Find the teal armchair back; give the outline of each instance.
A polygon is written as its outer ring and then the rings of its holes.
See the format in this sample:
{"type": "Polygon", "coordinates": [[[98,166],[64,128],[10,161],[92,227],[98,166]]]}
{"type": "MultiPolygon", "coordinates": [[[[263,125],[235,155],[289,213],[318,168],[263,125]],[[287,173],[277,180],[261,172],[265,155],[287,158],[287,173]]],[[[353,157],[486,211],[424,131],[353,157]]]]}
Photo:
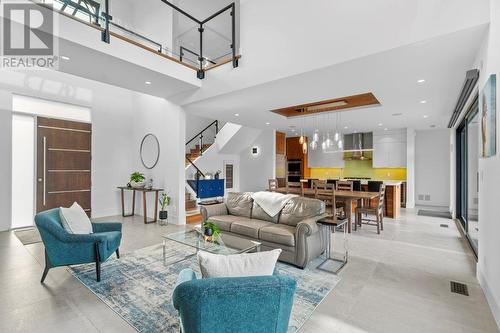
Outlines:
{"type": "Polygon", "coordinates": [[[190,269],[185,269],[179,274],[178,283],[173,294],[173,305],[179,311],[182,333],[207,333],[211,332],[226,333],[287,333],[288,326],[296,284],[294,280],[288,277],[279,275],[250,277],[197,279],[195,273],[190,269]]]}
{"type": "Polygon", "coordinates": [[[41,212],[35,216],[35,223],[39,231],[45,247],[45,269],[42,276],[41,282],[43,283],[50,268],[60,266],[89,263],[96,262],[96,269],[97,281],[100,281],[100,263],[106,260],[115,252],[119,259],[119,248],[122,236],[121,229],[121,223],[92,223],[93,234],[72,234],[67,232],[63,227],[60,219],[59,208],[55,208],[47,211],[41,212]]]}

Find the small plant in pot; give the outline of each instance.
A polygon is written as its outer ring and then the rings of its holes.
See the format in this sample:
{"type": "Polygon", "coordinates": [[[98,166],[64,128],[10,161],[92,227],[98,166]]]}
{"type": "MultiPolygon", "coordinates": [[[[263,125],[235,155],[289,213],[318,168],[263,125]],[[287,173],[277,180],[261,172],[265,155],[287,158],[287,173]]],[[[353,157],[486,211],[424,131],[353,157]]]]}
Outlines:
{"type": "Polygon", "coordinates": [[[171,199],[172,198],[165,193],[162,193],[159,199],[160,207],[159,218],[162,223],[161,222],[162,226],[164,223],[168,218],[168,211],[165,209],[170,205],[171,199]]]}
{"type": "Polygon", "coordinates": [[[203,223],[203,234],[205,241],[216,241],[220,234],[220,229],[218,225],[212,222],[208,221],[207,221],[203,223]]]}
{"type": "Polygon", "coordinates": [[[130,177],[130,183],[131,187],[138,188],[143,188],[145,185],[145,178],[144,174],[141,173],[136,171],[137,172],[133,172],[130,177]]]}

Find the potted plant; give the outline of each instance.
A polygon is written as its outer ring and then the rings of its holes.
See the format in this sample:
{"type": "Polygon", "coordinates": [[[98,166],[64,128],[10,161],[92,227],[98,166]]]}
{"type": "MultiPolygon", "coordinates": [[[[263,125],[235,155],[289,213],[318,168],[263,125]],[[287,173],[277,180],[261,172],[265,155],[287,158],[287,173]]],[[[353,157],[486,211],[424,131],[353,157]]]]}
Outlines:
{"type": "Polygon", "coordinates": [[[205,241],[216,241],[216,240],[220,234],[220,229],[218,225],[212,222],[208,221],[207,221],[203,223],[203,227],[204,229],[203,233],[205,241]]]}
{"type": "Polygon", "coordinates": [[[137,172],[133,172],[130,177],[130,183],[131,187],[138,188],[143,188],[145,185],[145,178],[144,174],[141,173],[136,171],[137,172]]]}
{"type": "Polygon", "coordinates": [[[163,220],[164,221],[168,219],[168,211],[165,209],[170,205],[171,199],[172,198],[165,193],[162,193],[159,199],[160,207],[159,218],[162,223],[160,224],[163,224],[163,220]]]}

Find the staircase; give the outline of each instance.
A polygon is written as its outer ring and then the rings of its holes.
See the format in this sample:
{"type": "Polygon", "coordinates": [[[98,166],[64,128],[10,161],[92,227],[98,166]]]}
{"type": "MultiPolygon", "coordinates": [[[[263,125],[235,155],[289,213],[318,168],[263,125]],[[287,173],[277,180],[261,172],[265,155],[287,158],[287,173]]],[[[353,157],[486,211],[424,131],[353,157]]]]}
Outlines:
{"type": "MultiPolygon", "coordinates": [[[[219,122],[216,120],[206,127],[186,143],[186,153],[185,157],[186,167],[186,171],[191,165],[195,169],[197,174],[201,177],[205,177],[204,173],[195,165],[195,160],[202,156],[204,152],[214,144],[216,136],[219,130],[219,122]]],[[[185,197],[186,217],[186,223],[198,223],[202,221],[202,216],[200,213],[197,203],[197,199],[193,197],[193,191],[189,191],[186,187],[185,197]]],[[[191,186],[190,184],[193,179],[187,179],[187,186],[191,186]]]]}
{"type": "Polygon", "coordinates": [[[189,161],[194,161],[203,154],[204,150],[205,151],[212,146],[213,143],[208,143],[210,144],[203,144],[203,148],[202,150],[199,144],[195,144],[195,148],[190,148],[190,149],[189,153],[186,153],[186,166],[190,165],[192,163],[189,161]]]}
{"type": "Polygon", "coordinates": [[[185,194],[186,217],[186,223],[190,224],[191,223],[198,223],[202,221],[202,216],[198,208],[196,199],[193,199],[191,193],[187,192],[185,194]]]}

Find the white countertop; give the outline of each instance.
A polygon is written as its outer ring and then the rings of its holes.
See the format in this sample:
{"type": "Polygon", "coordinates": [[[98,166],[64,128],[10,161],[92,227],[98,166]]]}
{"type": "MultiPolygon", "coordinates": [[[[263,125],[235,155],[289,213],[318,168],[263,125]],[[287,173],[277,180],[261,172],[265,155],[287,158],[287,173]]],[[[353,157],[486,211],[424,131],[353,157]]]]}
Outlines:
{"type": "MultiPolygon", "coordinates": [[[[403,181],[399,180],[382,180],[372,179],[368,180],[364,179],[359,181],[361,181],[361,184],[366,185],[368,184],[368,181],[381,181],[387,186],[401,186],[401,185],[403,181]]],[[[309,180],[307,179],[302,179],[299,181],[303,182],[307,182],[309,180]]],[[[353,179],[342,179],[345,180],[355,180],[353,179]]]]}
{"type": "MultiPolygon", "coordinates": [[[[399,186],[401,185],[403,181],[385,180],[380,180],[381,181],[387,186],[399,186]]],[[[367,180],[361,180],[361,184],[365,185],[366,183],[367,185],[369,180],[367,180]]],[[[371,179],[370,180],[371,181],[379,181],[379,180],[371,179]]]]}

